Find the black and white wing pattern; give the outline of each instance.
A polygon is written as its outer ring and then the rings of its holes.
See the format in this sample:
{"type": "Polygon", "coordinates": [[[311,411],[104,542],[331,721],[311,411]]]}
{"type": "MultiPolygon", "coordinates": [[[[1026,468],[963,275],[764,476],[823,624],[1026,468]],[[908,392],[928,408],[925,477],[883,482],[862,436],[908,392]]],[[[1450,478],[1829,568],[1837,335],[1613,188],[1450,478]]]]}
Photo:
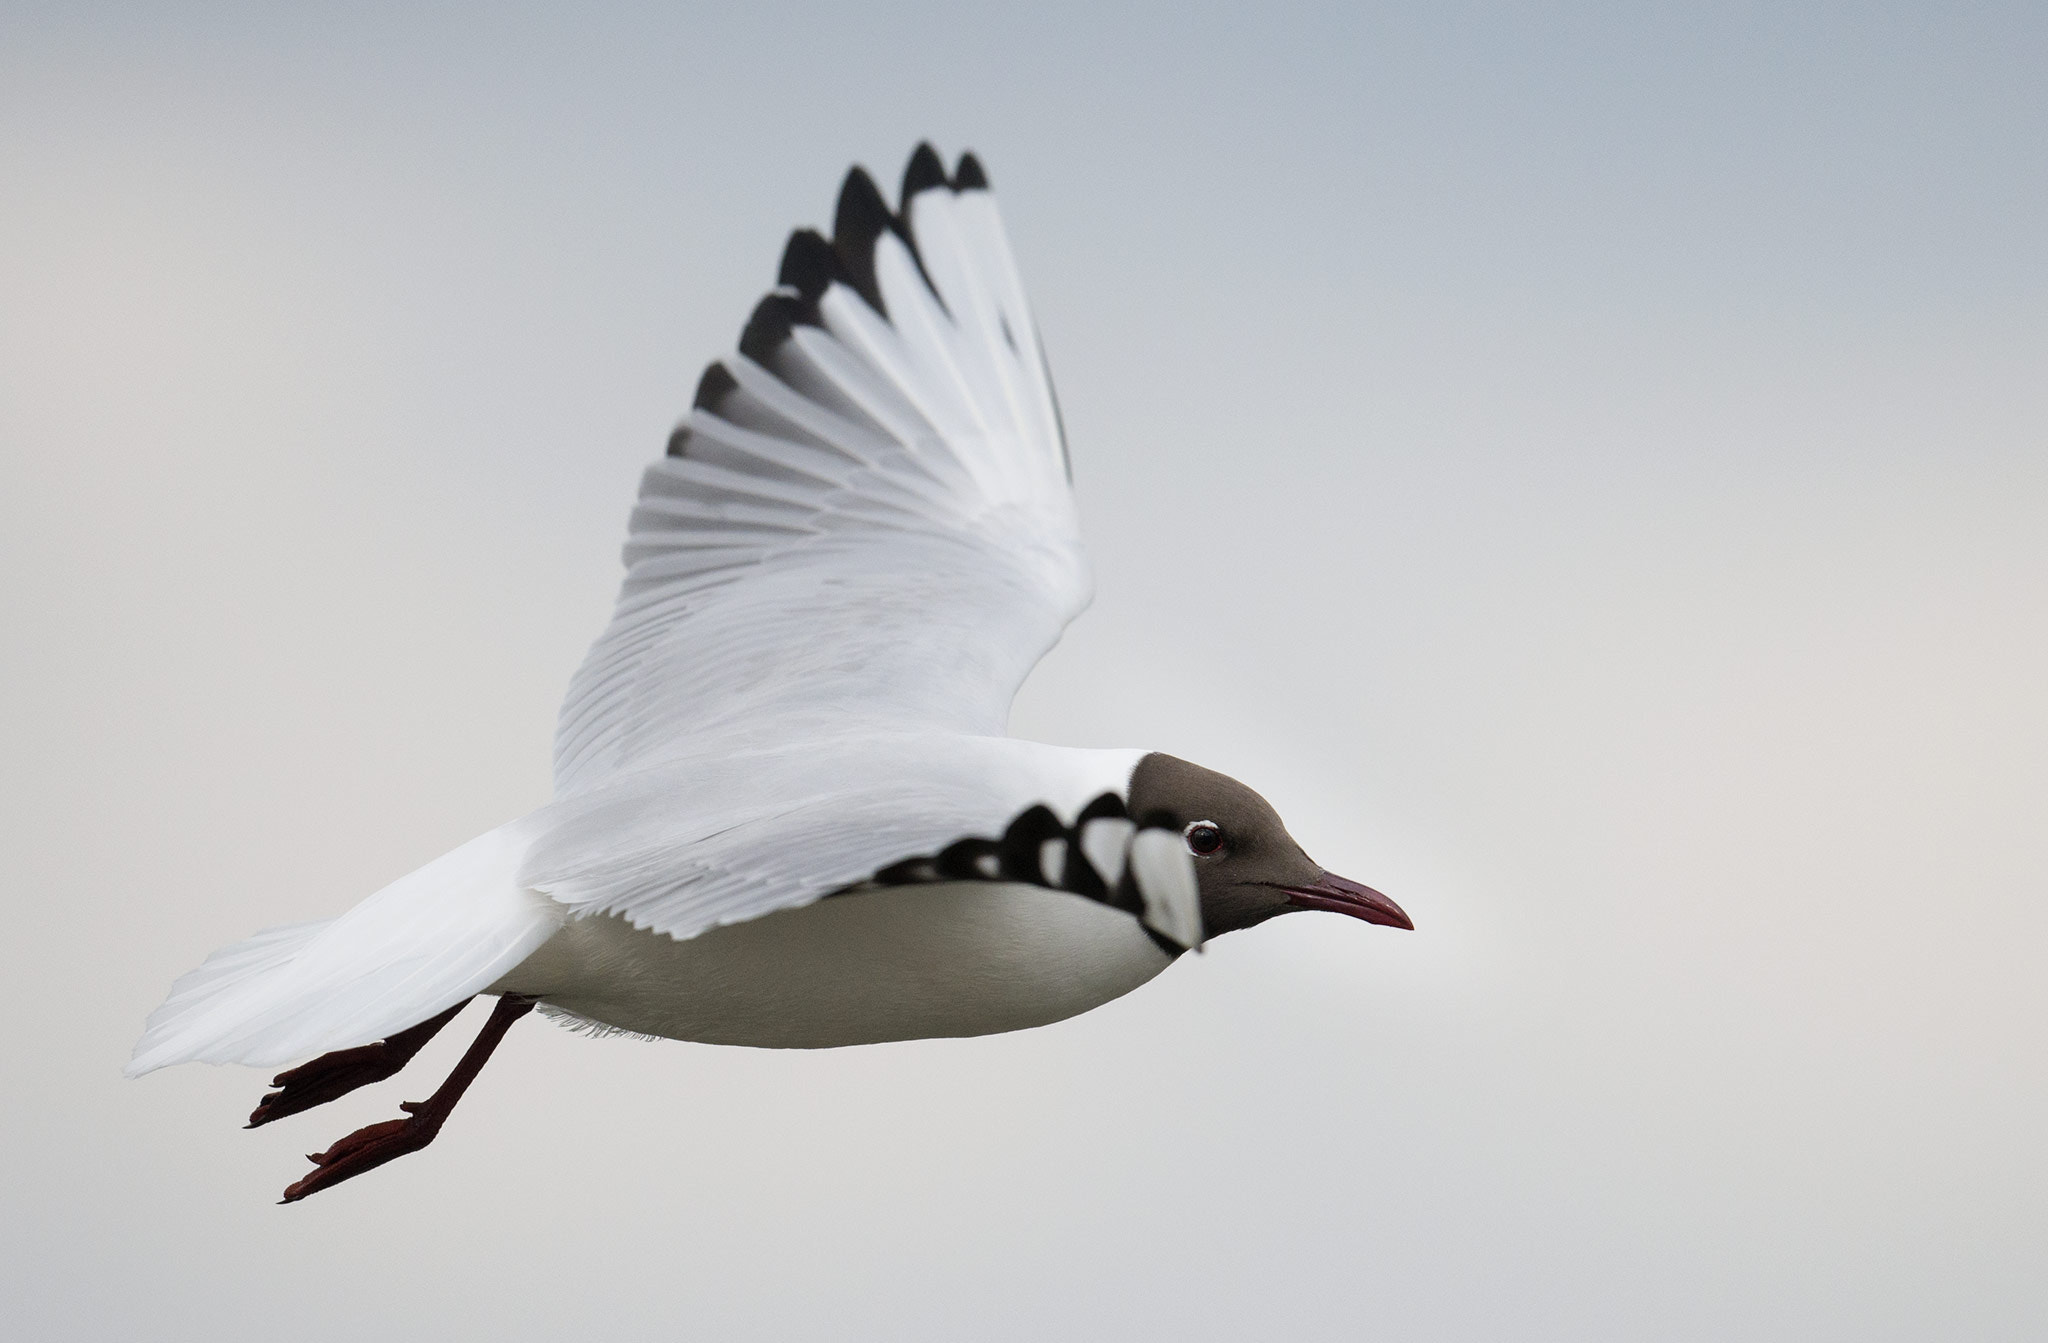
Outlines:
{"type": "Polygon", "coordinates": [[[709,367],[665,457],[646,470],[624,553],[628,571],[613,619],[574,678],[558,724],[554,770],[558,796],[672,755],[679,740],[709,731],[851,726],[1001,734],[1015,690],[1090,597],[1059,416],[1036,328],[985,175],[971,154],[949,175],[930,146],[920,146],[907,167],[896,212],[858,167],[844,180],[831,239],[804,229],[788,240],[777,289],[758,304],[734,353],[709,367]]]}
{"type": "Polygon", "coordinates": [[[834,893],[849,896],[877,887],[967,882],[1020,883],[1077,895],[1132,915],[1169,956],[1202,945],[1199,887],[1177,826],[1143,825],[1129,817],[1123,797],[1107,791],[1086,804],[1070,827],[1047,805],[1035,804],[1015,816],[999,837],[967,836],[933,853],[908,857],[876,872],[869,881],[834,893]]]}
{"type": "Polygon", "coordinates": [[[826,897],[884,886],[980,880],[1055,888],[1124,910],[1181,947],[1200,944],[1201,927],[1195,871],[1177,825],[1128,812],[1128,784],[1143,751],[1063,748],[994,735],[833,733],[764,748],[722,735],[701,743],[697,754],[565,795],[520,822],[529,842],[518,880],[581,916],[609,914],[678,939],[826,897]]]}

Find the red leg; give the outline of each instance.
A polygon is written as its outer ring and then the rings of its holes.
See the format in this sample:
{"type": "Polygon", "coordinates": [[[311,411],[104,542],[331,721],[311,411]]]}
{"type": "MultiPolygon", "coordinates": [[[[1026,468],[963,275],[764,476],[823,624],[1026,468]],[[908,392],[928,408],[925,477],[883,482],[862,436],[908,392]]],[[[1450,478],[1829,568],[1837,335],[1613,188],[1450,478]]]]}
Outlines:
{"type": "Polygon", "coordinates": [[[484,1027],[442,1086],[423,1102],[401,1102],[409,1117],[370,1125],[342,1138],[324,1153],[308,1155],[317,1168],[285,1190],[281,1202],[293,1202],[428,1145],[513,1023],[535,1007],[534,998],[508,994],[500,997],[484,1027]]]}
{"type": "Polygon", "coordinates": [[[324,1104],[363,1086],[382,1081],[400,1071],[424,1045],[471,1001],[466,999],[438,1015],[373,1044],[331,1052],[276,1076],[270,1085],[280,1089],[267,1094],[250,1116],[246,1127],[251,1128],[324,1104]]]}

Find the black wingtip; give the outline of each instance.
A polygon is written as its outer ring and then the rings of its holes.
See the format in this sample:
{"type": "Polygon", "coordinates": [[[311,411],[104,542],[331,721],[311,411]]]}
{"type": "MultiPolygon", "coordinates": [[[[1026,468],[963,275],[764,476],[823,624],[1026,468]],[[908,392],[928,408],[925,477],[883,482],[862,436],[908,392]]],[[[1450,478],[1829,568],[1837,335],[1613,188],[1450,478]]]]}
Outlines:
{"type": "Polygon", "coordinates": [[[665,452],[665,456],[680,458],[687,455],[687,447],[690,437],[690,431],[687,424],[679,424],[673,431],[667,443],[665,452]]]}
{"type": "Polygon", "coordinates": [[[834,244],[843,246],[852,241],[871,241],[890,226],[891,217],[889,209],[873,179],[864,168],[856,165],[849,170],[843,182],[835,211],[834,244]]]}
{"type": "Polygon", "coordinates": [[[849,171],[843,184],[835,213],[833,245],[838,254],[843,274],[876,312],[887,316],[874,274],[873,254],[876,240],[893,225],[892,216],[874,181],[864,169],[857,166],[849,171]]]}
{"type": "Polygon", "coordinates": [[[741,354],[763,367],[772,367],[776,352],[789,338],[793,326],[804,323],[816,324],[813,312],[805,300],[785,294],[769,294],[758,303],[741,335],[738,347],[741,354]]]}
{"type": "MultiPolygon", "coordinates": [[[[962,155],[950,180],[939,155],[930,142],[920,142],[910,155],[902,180],[903,215],[892,212],[872,177],[859,165],[848,170],[837,201],[831,238],[807,228],[790,234],[779,265],[778,283],[784,290],[761,299],[740,335],[739,352],[755,362],[769,367],[798,324],[822,325],[817,303],[834,282],[852,287],[885,321],[889,317],[875,273],[875,249],[884,232],[896,232],[923,274],[923,259],[906,220],[910,201],[920,192],[949,185],[956,190],[986,189],[989,182],[980,162],[971,152],[962,155]]],[[[696,393],[695,407],[712,411],[736,386],[729,369],[717,363],[707,369],[696,393]]],[[[680,426],[670,441],[669,454],[682,456],[689,434],[680,426]]],[[[925,280],[943,309],[944,302],[926,274],[925,280]]]]}
{"type": "Polygon", "coordinates": [[[901,184],[899,212],[907,217],[913,197],[922,191],[950,185],[943,162],[929,141],[919,143],[906,165],[901,184]]]}
{"type": "Polygon", "coordinates": [[[988,190],[991,184],[979,159],[970,151],[962,154],[953,175],[952,184],[957,191],[976,190],[988,190]]]}
{"type": "Polygon", "coordinates": [[[700,379],[693,401],[693,408],[705,410],[715,414],[724,398],[738,388],[738,382],[722,362],[714,362],[706,368],[700,379]]]}
{"type": "Polygon", "coordinates": [[[834,280],[842,277],[838,255],[831,244],[813,229],[799,229],[790,235],[780,264],[778,282],[795,290],[806,302],[814,302],[834,280]]]}

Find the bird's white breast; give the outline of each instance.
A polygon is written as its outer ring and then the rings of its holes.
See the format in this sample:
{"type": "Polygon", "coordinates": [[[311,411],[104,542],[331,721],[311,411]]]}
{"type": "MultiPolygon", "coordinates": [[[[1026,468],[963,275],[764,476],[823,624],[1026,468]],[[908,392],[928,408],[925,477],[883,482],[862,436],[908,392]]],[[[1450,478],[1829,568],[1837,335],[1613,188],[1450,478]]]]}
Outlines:
{"type": "Polygon", "coordinates": [[[574,920],[493,990],[537,994],[556,1009],[619,1030],[690,1041],[767,1047],[816,1048],[920,1038],[984,1035],[1041,1025],[1079,1014],[1129,992],[1159,973],[1171,960],[1129,915],[1070,894],[1023,884],[962,882],[865,889],[711,930],[681,942],[607,915],[574,920]]]}

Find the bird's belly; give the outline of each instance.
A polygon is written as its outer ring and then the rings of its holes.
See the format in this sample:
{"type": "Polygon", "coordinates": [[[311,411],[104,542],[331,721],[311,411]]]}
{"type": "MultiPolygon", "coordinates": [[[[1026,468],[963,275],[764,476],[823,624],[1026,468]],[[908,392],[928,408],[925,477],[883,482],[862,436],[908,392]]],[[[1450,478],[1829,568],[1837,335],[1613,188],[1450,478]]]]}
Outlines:
{"type": "Polygon", "coordinates": [[[679,941],[608,916],[572,921],[493,990],[533,993],[556,1010],[619,1030],[690,1041],[767,1047],[816,1048],[921,1038],[983,1035],[1042,1025],[1088,1011],[1149,981],[1172,961],[1130,916],[1073,895],[1022,884],[971,882],[868,889],[716,929],[679,941]]]}

